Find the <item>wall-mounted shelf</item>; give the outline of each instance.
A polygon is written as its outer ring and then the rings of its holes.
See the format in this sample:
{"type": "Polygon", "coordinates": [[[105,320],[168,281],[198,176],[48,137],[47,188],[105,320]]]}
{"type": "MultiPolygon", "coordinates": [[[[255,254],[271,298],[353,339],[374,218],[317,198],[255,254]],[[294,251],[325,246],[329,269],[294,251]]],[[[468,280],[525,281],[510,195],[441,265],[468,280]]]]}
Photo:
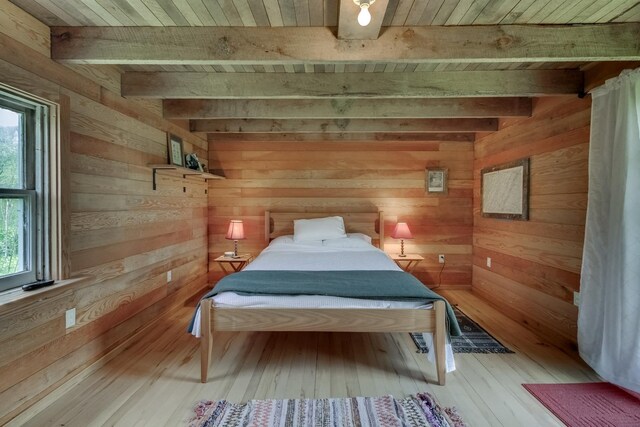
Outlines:
{"type": "Polygon", "coordinates": [[[225,177],[213,174],[206,172],[202,172],[195,170],[175,165],[165,164],[148,164],[147,166],[152,169],[153,173],[153,179],[152,177],[153,186],[153,190],[156,190],[156,175],[158,170],[172,171],[184,178],[191,176],[203,178],[206,181],[214,179],[226,179],[225,177]]]}

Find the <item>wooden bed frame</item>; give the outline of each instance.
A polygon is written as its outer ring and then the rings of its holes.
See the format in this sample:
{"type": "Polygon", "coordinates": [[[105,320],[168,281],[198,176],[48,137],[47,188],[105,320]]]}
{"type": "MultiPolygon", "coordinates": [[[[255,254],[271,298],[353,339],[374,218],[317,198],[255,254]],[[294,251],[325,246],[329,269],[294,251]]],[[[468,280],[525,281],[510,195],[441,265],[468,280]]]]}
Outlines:
{"type": "MultiPolygon", "coordinates": [[[[201,383],[207,382],[212,350],[212,335],[214,331],[300,331],[323,332],[367,332],[371,333],[390,332],[432,332],[434,336],[434,345],[438,385],[444,385],[446,373],[445,352],[446,322],[445,323],[446,309],[444,301],[435,301],[433,310],[417,309],[356,309],[254,308],[214,307],[210,298],[200,302],[201,316],[201,383]]],[[[384,221],[383,212],[366,213],[278,213],[265,211],[265,238],[267,242],[278,235],[293,234],[293,219],[322,217],[336,215],[343,216],[347,232],[362,232],[372,236],[378,235],[379,246],[382,250],[384,243],[384,221]]]]}

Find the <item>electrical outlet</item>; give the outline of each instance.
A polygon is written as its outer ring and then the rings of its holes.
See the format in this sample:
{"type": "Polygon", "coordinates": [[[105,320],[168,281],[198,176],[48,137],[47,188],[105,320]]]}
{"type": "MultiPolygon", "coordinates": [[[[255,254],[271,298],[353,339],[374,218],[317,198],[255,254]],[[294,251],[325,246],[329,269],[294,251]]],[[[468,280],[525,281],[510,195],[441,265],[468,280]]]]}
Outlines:
{"type": "Polygon", "coordinates": [[[491,268],[492,264],[492,259],[489,257],[487,257],[486,262],[486,266],[489,268],[491,268]]]}
{"type": "Polygon", "coordinates": [[[575,306],[579,306],[580,304],[580,292],[574,292],[573,295],[573,303],[575,306]]]}
{"type": "Polygon", "coordinates": [[[166,274],[167,282],[171,282],[172,280],[172,270],[168,270],[166,274]]]}
{"type": "Polygon", "coordinates": [[[65,313],[65,321],[66,327],[67,329],[72,327],[75,326],[76,322],[76,310],[77,309],[73,308],[68,310],[65,313]]]}
{"type": "Polygon", "coordinates": [[[438,259],[440,264],[444,264],[445,262],[445,255],[443,254],[439,254],[438,259]]]}

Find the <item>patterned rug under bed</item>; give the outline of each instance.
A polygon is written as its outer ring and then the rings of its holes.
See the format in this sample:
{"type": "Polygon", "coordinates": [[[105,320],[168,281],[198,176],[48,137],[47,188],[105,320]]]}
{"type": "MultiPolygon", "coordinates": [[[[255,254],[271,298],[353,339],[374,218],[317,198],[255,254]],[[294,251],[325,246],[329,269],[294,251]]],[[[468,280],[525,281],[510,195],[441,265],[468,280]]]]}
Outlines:
{"type": "Polygon", "coordinates": [[[396,399],[391,396],[323,399],[255,400],[242,404],[231,403],[225,400],[217,401],[202,401],[196,406],[194,418],[190,420],[189,427],[232,427],[239,426],[266,427],[352,427],[360,426],[399,427],[462,427],[466,426],[454,408],[442,408],[429,393],[420,393],[403,399],[396,399]]]}
{"type": "MultiPolygon", "coordinates": [[[[515,353],[503,345],[495,338],[479,325],[465,314],[456,305],[453,308],[462,333],[460,337],[451,337],[451,342],[454,353],[483,353],[487,354],[504,353],[515,353]]],[[[428,353],[429,349],[421,333],[410,333],[411,337],[420,353],[428,353]]]]}

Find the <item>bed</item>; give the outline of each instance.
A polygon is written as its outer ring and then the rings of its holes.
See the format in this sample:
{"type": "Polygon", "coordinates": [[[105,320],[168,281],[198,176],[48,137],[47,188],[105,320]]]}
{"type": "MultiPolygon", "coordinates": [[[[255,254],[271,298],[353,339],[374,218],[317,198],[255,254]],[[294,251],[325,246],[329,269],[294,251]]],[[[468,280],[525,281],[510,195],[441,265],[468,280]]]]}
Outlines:
{"type": "MultiPolygon", "coordinates": [[[[429,303],[422,301],[395,301],[391,298],[385,299],[385,292],[373,299],[355,299],[337,294],[262,295],[246,295],[230,292],[221,292],[216,295],[202,300],[190,328],[201,340],[201,382],[206,383],[211,359],[214,331],[301,331],[324,332],[422,332],[429,333],[434,349],[432,356],[436,364],[437,384],[444,385],[447,370],[452,370],[453,356],[447,338],[447,304],[440,299],[429,303]]],[[[339,275],[358,279],[364,269],[379,276],[390,275],[406,275],[381,250],[384,246],[384,217],[382,212],[341,214],[350,239],[325,240],[321,243],[314,242],[292,243],[293,219],[324,217],[337,214],[317,213],[278,213],[266,211],[265,216],[265,239],[269,246],[242,272],[227,278],[266,277],[275,275],[305,277],[305,271],[317,275],[317,270],[347,270],[339,275]],[[357,271],[349,271],[350,264],[354,264],[357,271]]],[[[321,285],[330,287],[331,279],[321,285]]],[[[327,271],[323,278],[333,273],[327,271]]]]}

